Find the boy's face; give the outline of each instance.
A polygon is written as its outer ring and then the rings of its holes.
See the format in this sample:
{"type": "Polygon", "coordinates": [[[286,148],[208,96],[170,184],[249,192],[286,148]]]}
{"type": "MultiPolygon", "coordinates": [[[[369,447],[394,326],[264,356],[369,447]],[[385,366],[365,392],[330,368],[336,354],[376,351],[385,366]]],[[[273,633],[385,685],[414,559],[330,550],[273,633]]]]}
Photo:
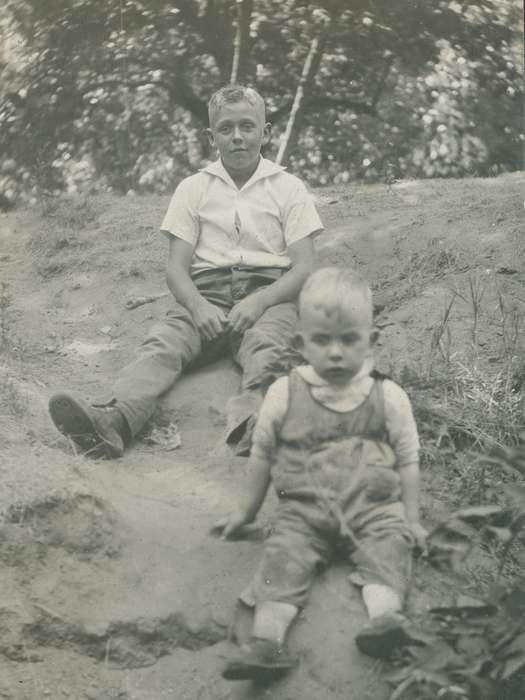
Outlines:
{"type": "Polygon", "coordinates": [[[378,333],[371,326],[368,318],[358,310],[354,313],[349,313],[344,310],[335,310],[330,313],[324,308],[301,308],[300,329],[298,340],[299,346],[305,358],[319,375],[332,385],[344,386],[359,372],[377,339],[378,333]]]}
{"type": "Polygon", "coordinates": [[[225,104],[214,116],[213,122],[207,132],[211,145],[217,147],[224,166],[233,178],[250,177],[256,169],[262,145],[268,143],[270,136],[270,125],[264,122],[264,117],[262,112],[245,100],[235,103],[225,104]]]}

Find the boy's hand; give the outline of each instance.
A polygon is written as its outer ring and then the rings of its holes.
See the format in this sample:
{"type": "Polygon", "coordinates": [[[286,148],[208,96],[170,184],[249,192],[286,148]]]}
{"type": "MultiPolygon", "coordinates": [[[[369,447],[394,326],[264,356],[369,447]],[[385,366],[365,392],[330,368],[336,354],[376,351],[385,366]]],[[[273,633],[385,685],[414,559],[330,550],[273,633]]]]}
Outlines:
{"type": "Polygon", "coordinates": [[[425,554],[427,549],[426,545],[426,541],[428,534],[427,530],[418,522],[409,523],[409,527],[415,539],[415,543],[416,549],[425,554]]]}
{"type": "Polygon", "coordinates": [[[244,526],[254,521],[253,519],[247,516],[245,512],[237,511],[216,523],[212,530],[212,534],[220,535],[221,539],[227,539],[235,537],[244,526]]]}
{"type": "Polygon", "coordinates": [[[265,311],[267,307],[260,293],[254,293],[234,305],[228,316],[229,327],[232,332],[241,334],[253,325],[265,311]]]}
{"type": "Polygon", "coordinates": [[[218,307],[204,299],[203,299],[190,310],[190,311],[195,324],[199,332],[204,339],[209,341],[212,340],[221,334],[228,322],[225,313],[218,307]]]}

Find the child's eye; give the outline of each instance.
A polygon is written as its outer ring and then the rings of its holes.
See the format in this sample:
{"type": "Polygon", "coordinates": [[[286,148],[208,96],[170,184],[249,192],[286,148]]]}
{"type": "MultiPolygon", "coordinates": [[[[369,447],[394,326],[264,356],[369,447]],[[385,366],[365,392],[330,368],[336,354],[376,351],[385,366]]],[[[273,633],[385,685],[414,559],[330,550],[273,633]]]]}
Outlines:
{"type": "Polygon", "coordinates": [[[359,335],[355,333],[350,333],[352,334],[347,334],[343,335],[341,339],[344,345],[351,345],[356,343],[359,339],[359,335]]]}
{"type": "Polygon", "coordinates": [[[329,336],[321,335],[316,335],[312,337],[312,341],[316,344],[320,346],[325,346],[329,344],[330,340],[329,336]]]}

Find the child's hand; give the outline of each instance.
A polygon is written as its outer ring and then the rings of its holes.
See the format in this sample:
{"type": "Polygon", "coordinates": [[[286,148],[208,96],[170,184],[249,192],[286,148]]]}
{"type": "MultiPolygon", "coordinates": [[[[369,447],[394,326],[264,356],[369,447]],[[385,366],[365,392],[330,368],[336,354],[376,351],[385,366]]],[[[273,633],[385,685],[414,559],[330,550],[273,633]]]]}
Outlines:
{"type": "Polygon", "coordinates": [[[426,541],[428,534],[427,530],[418,522],[413,522],[408,524],[415,539],[415,543],[416,549],[422,553],[426,553],[427,549],[426,545],[426,541]]]}
{"type": "Polygon", "coordinates": [[[231,331],[235,333],[242,333],[252,326],[266,310],[266,306],[261,295],[256,293],[245,298],[233,306],[228,316],[228,322],[231,331]]]}
{"type": "Polygon", "coordinates": [[[227,539],[234,538],[244,526],[253,521],[253,519],[248,517],[244,512],[236,511],[227,517],[217,522],[211,530],[212,534],[220,535],[221,539],[227,539]]]}

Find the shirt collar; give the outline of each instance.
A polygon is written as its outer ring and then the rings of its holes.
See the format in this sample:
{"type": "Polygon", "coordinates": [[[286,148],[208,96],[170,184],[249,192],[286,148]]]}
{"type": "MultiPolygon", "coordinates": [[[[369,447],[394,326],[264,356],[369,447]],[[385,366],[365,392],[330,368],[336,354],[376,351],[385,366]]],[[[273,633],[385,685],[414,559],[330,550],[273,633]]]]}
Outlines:
{"type": "MultiPolygon", "coordinates": [[[[319,387],[324,386],[329,386],[328,382],[317,374],[311,365],[303,365],[298,368],[303,379],[310,385],[319,387]]],[[[373,358],[367,358],[359,372],[354,376],[349,384],[346,388],[354,387],[358,384],[365,378],[369,377],[374,365],[373,358]]]]}
{"type": "MultiPolygon", "coordinates": [[[[282,172],[285,168],[261,156],[257,168],[249,180],[243,185],[243,189],[253,184],[259,180],[266,178],[278,173],[282,172]]],[[[236,186],[220,159],[218,159],[201,169],[200,172],[204,172],[220,178],[226,183],[235,187],[236,186]]]]}

